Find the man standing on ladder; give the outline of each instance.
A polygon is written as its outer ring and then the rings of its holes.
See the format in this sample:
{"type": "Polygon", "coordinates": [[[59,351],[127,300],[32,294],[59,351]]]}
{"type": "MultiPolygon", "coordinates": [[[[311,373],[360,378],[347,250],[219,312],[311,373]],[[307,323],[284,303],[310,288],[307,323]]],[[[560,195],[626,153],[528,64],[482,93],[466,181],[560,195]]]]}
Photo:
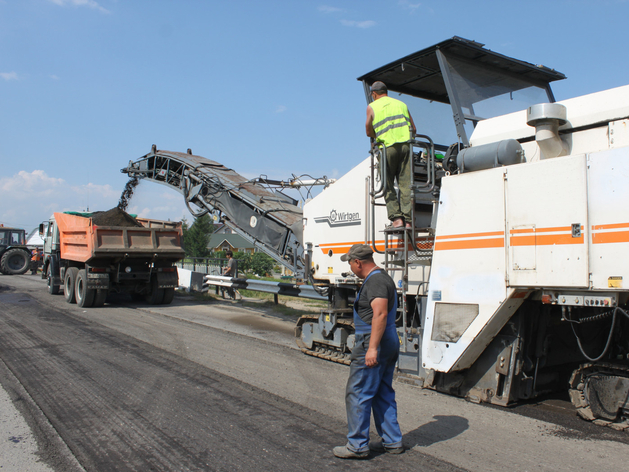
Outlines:
{"type": "Polygon", "coordinates": [[[385,145],[387,158],[386,167],[385,198],[388,217],[394,228],[411,228],[412,202],[411,186],[412,182],[411,169],[411,150],[409,142],[416,132],[415,126],[406,104],[401,101],[388,97],[387,86],[383,82],[375,81],[370,88],[373,102],[367,108],[366,135],[376,141],[385,145]],[[400,196],[399,201],[394,186],[394,182],[397,179],[400,196]]]}

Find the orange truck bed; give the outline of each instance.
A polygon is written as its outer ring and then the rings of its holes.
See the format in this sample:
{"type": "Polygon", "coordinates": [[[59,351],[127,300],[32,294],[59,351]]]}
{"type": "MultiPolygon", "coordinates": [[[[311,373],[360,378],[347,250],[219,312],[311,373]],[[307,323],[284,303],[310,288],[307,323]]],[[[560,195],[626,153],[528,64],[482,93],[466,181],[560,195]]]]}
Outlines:
{"type": "Polygon", "coordinates": [[[59,230],[60,244],[60,255],[62,259],[86,263],[95,258],[143,258],[150,257],[158,260],[174,262],[183,258],[185,254],[182,248],[182,231],[180,223],[167,222],[137,218],[144,227],[101,226],[94,225],[91,218],[62,213],[53,213],[59,230]]]}

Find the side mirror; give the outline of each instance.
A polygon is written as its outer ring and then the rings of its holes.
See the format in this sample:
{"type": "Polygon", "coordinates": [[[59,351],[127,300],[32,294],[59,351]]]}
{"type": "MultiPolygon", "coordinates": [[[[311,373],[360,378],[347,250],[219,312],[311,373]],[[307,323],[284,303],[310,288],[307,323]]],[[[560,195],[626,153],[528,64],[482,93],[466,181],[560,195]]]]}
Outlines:
{"type": "Polygon", "coordinates": [[[44,232],[44,225],[45,224],[41,223],[39,225],[39,235],[42,236],[43,236],[44,232]]]}

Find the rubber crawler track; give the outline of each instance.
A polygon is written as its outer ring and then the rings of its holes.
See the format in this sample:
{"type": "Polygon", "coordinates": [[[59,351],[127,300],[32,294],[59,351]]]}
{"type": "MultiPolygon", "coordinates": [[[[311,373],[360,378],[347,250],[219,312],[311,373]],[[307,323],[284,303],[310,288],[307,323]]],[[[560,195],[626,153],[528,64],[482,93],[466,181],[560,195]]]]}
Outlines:
{"type": "MultiPolygon", "coordinates": [[[[310,349],[301,341],[300,334],[302,325],[307,322],[317,322],[319,318],[319,315],[303,315],[298,321],[295,330],[295,341],[303,353],[311,356],[346,365],[350,365],[350,360],[347,353],[342,353],[335,347],[321,344],[317,345],[316,342],[314,347],[319,347],[321,350],[310,349]]],[[[353,333],[354,329],[352,320],[341,318],[337,320],[336,326],[343,326],[349,331],[353,333]]]]}
{"type": "Polygon", "coordinates": [[[625,431],[629,431],[629,420],[617,421],[611,421],[595,417],[584,391],[587,378],[592,375],[598,373],[614,376],[629,378],[629,368],[617,365],[605,363],[590,363],[582,365],[576,370],[573,373],[570,380],[570,387],[569,392],[572,403],[575,407],[579,416],[598,425],[610,427],[616,430],[625,431]]]}

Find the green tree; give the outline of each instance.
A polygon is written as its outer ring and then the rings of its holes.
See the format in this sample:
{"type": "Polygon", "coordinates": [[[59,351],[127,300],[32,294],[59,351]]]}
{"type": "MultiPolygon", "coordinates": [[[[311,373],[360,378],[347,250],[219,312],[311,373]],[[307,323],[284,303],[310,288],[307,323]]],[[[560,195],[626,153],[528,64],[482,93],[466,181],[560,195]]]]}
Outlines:
{"type": "Polygon", "coordinates": [[[261,252],[257,252],[252,255],[251,260],[251,270],[256,274],[261,276],[265,276],[268,274],[272,274],[273,269],[274,261],[271,257],[261,252]]]}
{"type": "Polygon", "coordinates": [[[211,252],[208,246],[209,241],[214,229],[212,222],[208,214],[207,214],[195,219],[194,223],[187,229],[187,222],[184,218],[182,222],[184,249],[187,257],[209,257],[211,252]]]}
{"type": "Polygon", "coordinates": [[[251,267],[251,254],[244,252],[236,252],[232,254],[235,260],[236,259],[238,263],[238,268],[239,272],[245,273],[250,271],[251,267]]]}

